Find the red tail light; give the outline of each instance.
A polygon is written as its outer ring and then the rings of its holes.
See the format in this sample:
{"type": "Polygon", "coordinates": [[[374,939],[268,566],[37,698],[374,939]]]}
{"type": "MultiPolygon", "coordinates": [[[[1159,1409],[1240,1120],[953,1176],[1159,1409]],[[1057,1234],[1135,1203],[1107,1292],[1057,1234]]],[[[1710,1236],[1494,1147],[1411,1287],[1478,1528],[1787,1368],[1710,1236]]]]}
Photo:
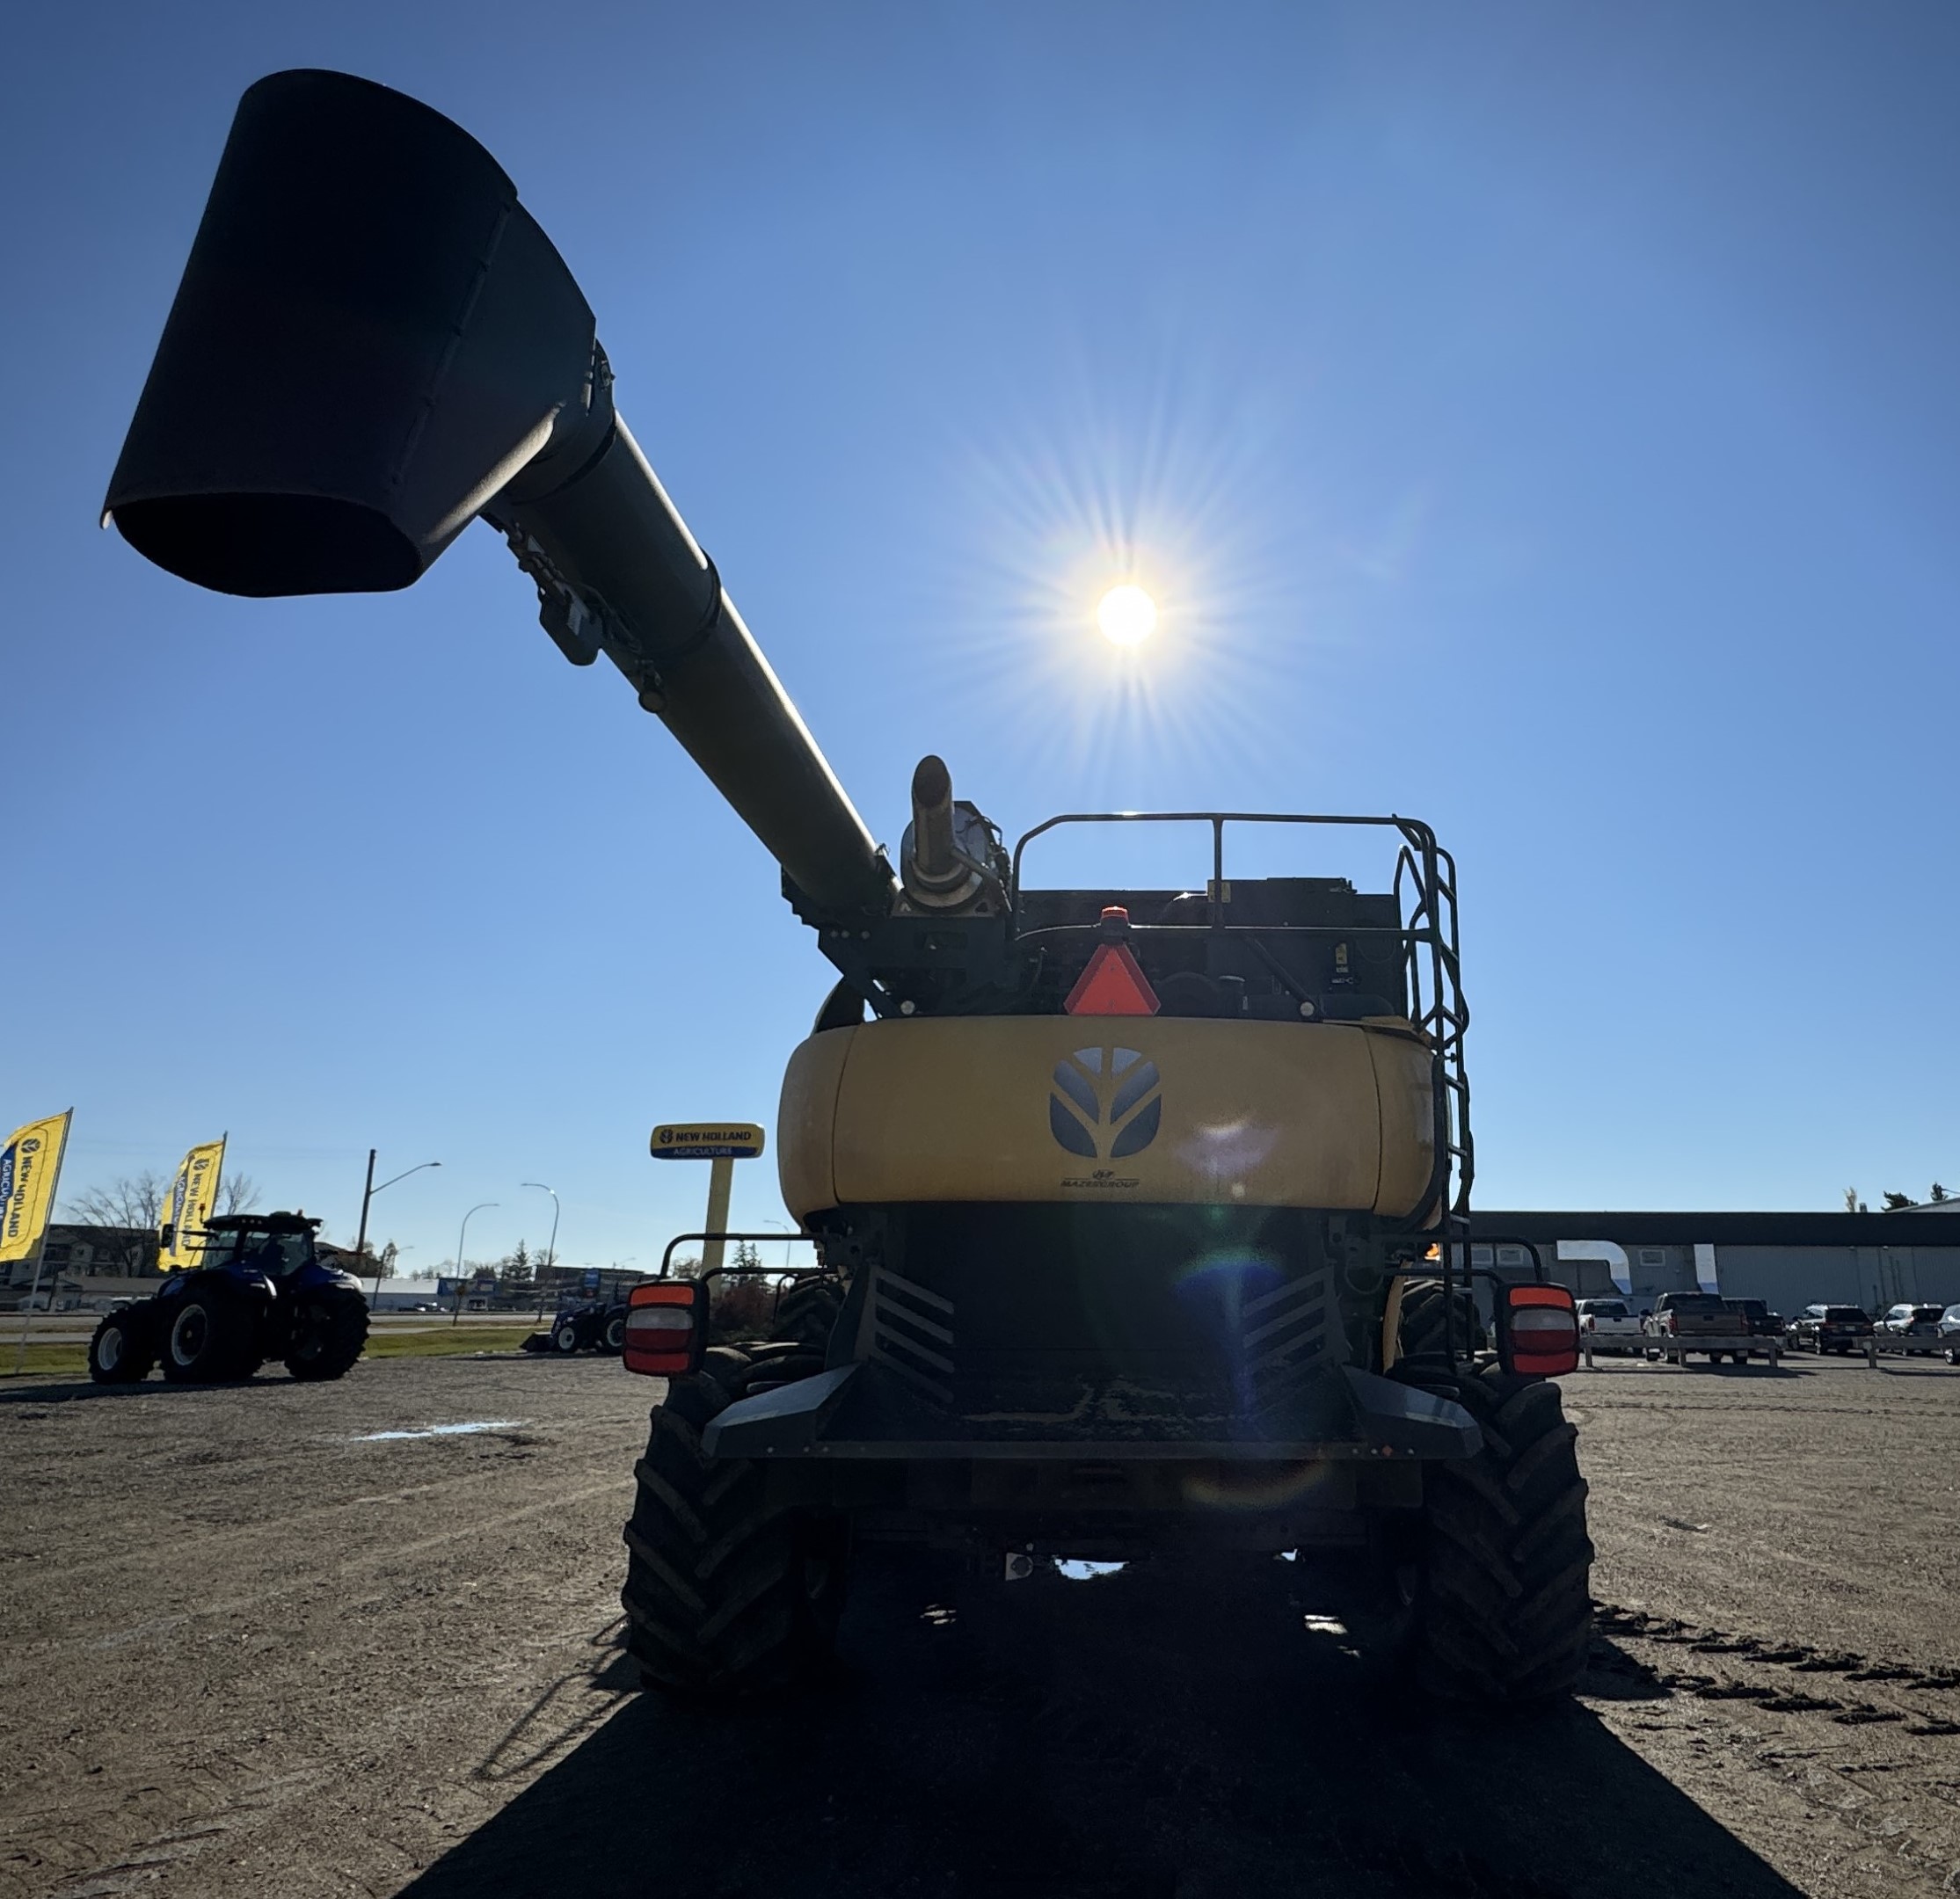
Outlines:
{"type": "Polygon", "coordinates": [[[706,1337],[708,1305],[706,1284],[698,1281],[660,1281],[641,1284],[629,1292],[623,1357],[626,1370],[636,1373],[672,1378],[689,1374],[697,1369],[706,1337]]]}
{"type": "Polygon", "coordinates": [[[1572,1292],[1563,1287],[1539,1283],[1505,1287],[1500,1306],[1502,1343],[1508,1369],[1524,1375],[1556,1377],[1575,1371],[1579,1357],[1579,1330],[1572,1292]]]}

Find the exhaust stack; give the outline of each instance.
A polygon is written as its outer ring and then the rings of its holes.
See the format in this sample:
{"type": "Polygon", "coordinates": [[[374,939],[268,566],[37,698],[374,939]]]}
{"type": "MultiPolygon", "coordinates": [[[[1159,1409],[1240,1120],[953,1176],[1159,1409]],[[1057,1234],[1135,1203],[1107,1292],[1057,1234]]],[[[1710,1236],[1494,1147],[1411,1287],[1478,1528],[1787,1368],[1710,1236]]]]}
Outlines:
{"type": "Polygon", "coordinates": [[[904,899],[914,908],[941,912],[980,907],[982,899],[1000,897],[1004,869],[998,835],[991,823],[970,802],[954,800],[949,768],[937,755],[929,754],[916,766],[911,786],[913,817],[900,845],[900,873],[904,899]]]}

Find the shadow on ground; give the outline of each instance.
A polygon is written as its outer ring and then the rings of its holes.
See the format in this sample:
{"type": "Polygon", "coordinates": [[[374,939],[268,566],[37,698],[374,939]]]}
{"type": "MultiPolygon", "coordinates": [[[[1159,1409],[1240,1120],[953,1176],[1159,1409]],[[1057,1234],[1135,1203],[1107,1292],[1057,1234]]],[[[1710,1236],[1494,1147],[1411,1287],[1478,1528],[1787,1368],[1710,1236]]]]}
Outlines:
{"type": "MultiPolygon", "coordinates": [[[[1655,1894],[1794,1899],[1793,1888],[1577,1705],[1531,1719],[1499,1720],[1410,1706],[1331,1634],[1309,1635],[1278,1594],[1209,1605],[1145,1574],[1018,1586],[990,1612],[947,1621],[924,1575],[896,1565],[863,1578],[846,1624],[842,1677],[827,1694],[788,1706],[718,1715],[635,1695],[501,1812],[405,1888],[409,1899],[563,1892],[585,1899],[662,1892],[701,1899],[825,1899],[897,1894],[941,1899],[1252,1899],[1253,1895],[1571,1899],[1655,1894]]],[[[514,1731],[477,1770],[495,1781],[525,1740],[514,1731]]],[[[1652,1689],[1602,1648],[1619,1694],[1641,1697],[1652,1689]]],[[[624,1682],[616,1661],[601,1679],[624,1682]]]]}
{"type": "MultiPolygon", "coordinates": [[[[85,1372],[33,1385],[0,1384],[0,1405],[46,1404],[91,1400],[139,1400],[145,1397],[179,1396],[215,1388],[212,1384],[191,1385],[158,1380],[120,1385],[100,1385],[91,1382],[85,1372]]],[[[23,1376],[33,1378],[40,1374],[29,1373],[23,1376]]]]}

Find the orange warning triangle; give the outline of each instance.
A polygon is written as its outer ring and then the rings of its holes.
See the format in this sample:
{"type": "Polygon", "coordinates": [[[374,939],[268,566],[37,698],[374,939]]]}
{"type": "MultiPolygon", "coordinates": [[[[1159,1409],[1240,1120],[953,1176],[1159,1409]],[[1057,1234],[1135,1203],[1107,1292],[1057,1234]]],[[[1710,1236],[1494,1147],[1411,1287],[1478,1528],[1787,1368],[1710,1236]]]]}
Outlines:
{"type": "Polygon", "coordinates": [[[1065,1002],[1066,1012],[1072,1015],[1153,1015],[1160,1010],[1160,1002],[1129,948],[1120,943],[1104,942],[1098,945],[1065,1002]]]}

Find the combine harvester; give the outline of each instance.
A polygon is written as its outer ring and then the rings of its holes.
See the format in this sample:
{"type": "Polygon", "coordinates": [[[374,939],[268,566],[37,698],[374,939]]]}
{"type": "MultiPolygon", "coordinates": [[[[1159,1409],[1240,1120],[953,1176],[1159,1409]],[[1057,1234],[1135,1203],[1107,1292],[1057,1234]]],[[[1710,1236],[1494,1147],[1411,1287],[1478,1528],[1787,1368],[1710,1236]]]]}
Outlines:
{"type": "Polygon", "coordinates": [[[787,1071],[777,1133],[781,1187],[820,1262],[778,1308],[784,1337],[738,1348],[707,1343],[708,1285],[669,1279],[634,1290],[624,1344],[629,1369],[665,1377],[627,1532],[630,1644],[648,1684],[705,1695],[766,1691],[808,1674],[828,1653],[855,1548],[878,1541],[961,1546],[998,1577],[1068,1556],[1219,1566],[1286,1552],[1299,1590],[1350,1603],[1361,1584],[1415,1678],[1436,1693],[1511,1703],[1567,1691],[1581,1670],[1590,1628],[1585,1491],[1555,1383],[1577,1357],[1571,1297],[1543,1281],[1468,1285],[1471,1152],[1453,862],[1424,824],[1405,818],[1182,811],[1210,838],[1189,889],[1038,888],[1025,879],[1028,848],[1061,826],[1148,823],[1140,813],[1078,813],[1036,826],[1012,849],[932,756],[918,764],[896,872],[872,840],[625,426],[585,298],[498,164],[455,124],[400,94],[344,75],[275,74],[246,92],[106,501],[128,543],[174,575],[233,594],[271,596],[404,588],[479,516],[507,541],[563,656],[581,666],[604,654],[782,865],[785,896],[838,978],[787,1071]],[[1227,843],[1250,826],[1287,826],[1305,847],[1338,826],[1382,840],[1382,877],[1373,891],[1324,875],[1234,879],[1227,843]]]}

